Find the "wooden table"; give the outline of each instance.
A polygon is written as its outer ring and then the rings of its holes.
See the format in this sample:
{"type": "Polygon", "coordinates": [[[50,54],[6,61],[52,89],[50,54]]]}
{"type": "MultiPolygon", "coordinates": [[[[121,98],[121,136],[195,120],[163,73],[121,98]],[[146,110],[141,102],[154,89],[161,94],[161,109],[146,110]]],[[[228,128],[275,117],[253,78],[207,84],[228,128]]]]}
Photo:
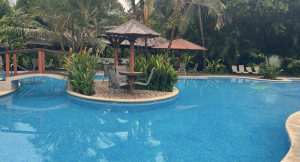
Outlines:
{"type": "MultiPolygon", "coordinates": [[[[133,86],[135,77],[137,76],[144,75],[144,73],[142,72],[119,72],[120,75],[125,75],[129,78],[132,89],[135,88],[133,86]]],[[[132,94],[131,88],[129,88],[129,94],[132,94]]]]}

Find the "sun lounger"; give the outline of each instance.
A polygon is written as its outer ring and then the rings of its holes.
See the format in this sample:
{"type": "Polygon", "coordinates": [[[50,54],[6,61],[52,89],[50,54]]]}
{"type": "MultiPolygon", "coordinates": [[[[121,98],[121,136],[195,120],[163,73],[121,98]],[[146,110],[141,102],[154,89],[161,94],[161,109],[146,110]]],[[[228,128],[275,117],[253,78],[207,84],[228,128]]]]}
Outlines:
{"type": "Polygon", "coordinates": [[[239,65],[239,72],[243,74],[248,74],[248,72],[245,72],[244,69],[244,65],[239,65]]]}
{"type": "Polygon", "coordinates": [[[232,65],[232,73],[241,74],[243,73],[239,71],[237,71],[237,66],[236,65],[232,65]]]}
{"type": "Polygon", "coordinates": [[[250,67],[246,67],[247,72],[251,74],[253,73],[252,68],[250,67]]]}
{"type": "Polygon", "coordinates": [[[255,74],[259,75],[260,74],[259,71],[259,66],[254,66],[255,73],[254,71],[253,74],[255,74]]]}
{"type": "Polygon", "coordinates": [[[184,74],[186,77],[186,68],[185,70],[186,66],[186,63],[180,63],[180,67],[178,71],[179,71],[180,74],[184,74]]]}

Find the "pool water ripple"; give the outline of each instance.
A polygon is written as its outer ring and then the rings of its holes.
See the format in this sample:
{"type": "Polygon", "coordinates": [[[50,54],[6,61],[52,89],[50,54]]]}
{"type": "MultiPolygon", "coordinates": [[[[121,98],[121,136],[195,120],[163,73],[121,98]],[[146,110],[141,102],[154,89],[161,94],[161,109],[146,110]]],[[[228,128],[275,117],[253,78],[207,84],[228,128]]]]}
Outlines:
{"type": "MultiPolygon", "coordinates": [[[[182,79],[175,85],[179,90],[179,95],[169,100],[144,104],[126,104],[99,102],[81,99],[68,95],[64,89],[67,82],[51,78],[43,77],[35,78],[42,81],[37,83],[24,82],[19,90],[10,95],[0,98],[0,161],[205,161],[258,161],[267,162],[280,161],[289,150],[290,145],[284,125],[286,120],[289,115],[299,110],[300,82],[284,83],[272,83],[249,80],[215,78],[207,79],[182,79]]],[[[22,81],[29,81],[33,78],[27,78],[22,81]]]]}

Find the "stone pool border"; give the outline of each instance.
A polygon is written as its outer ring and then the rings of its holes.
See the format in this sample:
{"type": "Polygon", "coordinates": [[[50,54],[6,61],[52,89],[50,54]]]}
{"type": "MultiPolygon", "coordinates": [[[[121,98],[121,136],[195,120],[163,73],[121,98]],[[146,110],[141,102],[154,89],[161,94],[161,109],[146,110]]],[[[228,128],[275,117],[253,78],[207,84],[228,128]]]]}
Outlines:
{"type": "Polygon", "coordinates": [[[21,83],[19,83],[18,88],[17,88],[13,90],[5,91],[1,91],[0,93],[0,97],[2,97],[10,94],[16,91],[21,87],[21,83]]]}
{"type": "Polygon", "coordinates": [[[66,92],[71,95],[77,97],[92,100],[108,102],[112,102],[127,103],[138,103],[151,102],[164,100],[172,98],[178,95],[179,91],[176,87],[173,87],[173,91],[169,94],[164,96],[159,96],[154,98],[142,99],[117,99],[103,98],[91,96],[88,96],[77,93],[71,90],[66,89],[66,92]]]}
{"type": "Polygon", "coordinates": [[[281,162],[299,162],[300,160],[300,111],[297,112],[289,116],[286,122],[285,126],[290,140],[291,146],[288,152],[281,162]]]}
{"type": "Polygon", "coordinates": [[[249,79],[262,81],[275,82],[292,82],[292,80],[286,78],[278,77],[279,80],[272,80],[266,79],[254,78],[246,76],[241,76],[231,75],[227,76],[221,75],[205,75],[201,76],[179,76],[179,79],[200,79],[211,78],[218,77],[222,78],[220,77],[229,78],[234,78],[249,79]]]}

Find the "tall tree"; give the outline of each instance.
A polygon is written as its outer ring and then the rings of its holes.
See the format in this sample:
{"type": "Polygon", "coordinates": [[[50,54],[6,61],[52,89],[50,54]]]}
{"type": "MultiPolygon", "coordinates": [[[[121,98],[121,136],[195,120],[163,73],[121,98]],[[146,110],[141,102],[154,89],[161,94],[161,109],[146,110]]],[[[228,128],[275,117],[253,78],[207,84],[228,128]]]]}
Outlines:
{"type": "MultiPolygon", "coordinates": [[[[181,33],[185,33],[190,23],[193,19],[193,13],[197,13],[198,11],[199,23],[200,32],[201,34],[202,46],[205,47],[204,36],[202,18],[202,12],[205,12],[205,14],[208,14],[216,19],[215,29],[218,30],[222,27],[224,26],[224,13],[225,6],[221,1],[217,0],[195,0],[189,1],[189,0],[184,2],[184,3],[188,3],[190,4],[184,13],[180,24],[179,29],[181,33]],[[204,10],[200,9],[202,8],[206,9],[204,10]]],[[[206,66],[206,55],[204,50],[203,52],[203,70],[205,70],[206,66]]]]}

